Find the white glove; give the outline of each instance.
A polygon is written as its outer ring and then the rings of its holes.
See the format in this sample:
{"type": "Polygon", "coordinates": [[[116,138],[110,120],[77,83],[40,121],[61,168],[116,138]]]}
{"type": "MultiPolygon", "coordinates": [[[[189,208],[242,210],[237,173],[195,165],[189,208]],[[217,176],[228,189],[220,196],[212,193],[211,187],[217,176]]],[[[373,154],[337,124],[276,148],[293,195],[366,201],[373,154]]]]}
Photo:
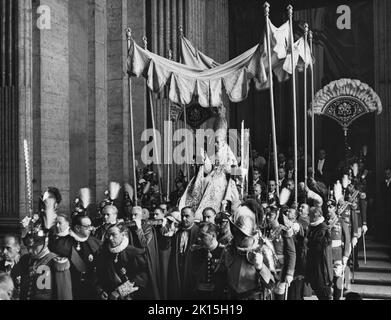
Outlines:
{"type": "Polygon", "coordinates": [[[363,225],[362,227],[362,231],[364,235],[367,233],[368,229],[367,225],[363,225]]]}
{"type": "Polygon", "coordinates": [[[353,237],[352,242],[353,247],[356,247],[358,241],[357,237],[353,237]]]}
{"type": "Polygon", "coordinates": [[[343,260],[343,266],[345,267],[346,266],[348,261],[348,257],[345,257],[344,255],[343,260]]]}
{"type": "Polygon", "coordinates": [[[293,280],[293,276],[289,275],[287,275],[285,279],[285,281],[288,285],[289,287],[290,285],[291,284],[293,280]]]}

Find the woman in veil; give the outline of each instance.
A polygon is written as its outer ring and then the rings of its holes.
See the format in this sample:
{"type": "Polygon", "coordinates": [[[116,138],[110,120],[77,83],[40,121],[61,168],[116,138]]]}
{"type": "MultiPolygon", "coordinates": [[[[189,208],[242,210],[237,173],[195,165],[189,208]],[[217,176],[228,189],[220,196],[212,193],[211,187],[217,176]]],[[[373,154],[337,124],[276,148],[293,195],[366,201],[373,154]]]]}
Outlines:
{"type": "Polygon", "coordinates": [[[225,211],[225,208],[228,201],[231,202],[232,208],[240,206],[240,199],[238,190],[234,180],[231,179],[232,169],[238,166],[237,160],[227,142],[227,135],[228,127],[225,115],[225,107],[220,107],[218,111],[218,116],[214,124],[215,138],[215,145],[216,149],[214,154],[210,158],[203,149],[201,151],[203,163],[200,168],[197,175],[191,180],[185,192],[180,201],[179,206],[180,210],[187,206],[192,207],[195,211],[196,220],[202,221],[202,213],[205,208],[212,208],[217,212],[225,211]]]}

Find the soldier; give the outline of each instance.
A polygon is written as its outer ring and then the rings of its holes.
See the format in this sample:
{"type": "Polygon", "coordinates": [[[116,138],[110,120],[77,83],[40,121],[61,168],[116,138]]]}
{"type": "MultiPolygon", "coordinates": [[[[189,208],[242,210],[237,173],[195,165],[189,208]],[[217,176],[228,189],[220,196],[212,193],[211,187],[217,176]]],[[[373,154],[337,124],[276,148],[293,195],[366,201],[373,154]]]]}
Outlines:
{"type": "Polygon", "coordinates": [[[278,283],[276,285],[274,292],[274,296],[275,300],[284,300],[286,291],[287,291],[293,279],[295,269],[296,257],[296,252],[293,237],[293,229],[279,223],[279,211],[276,207],[271,210],[269,210],[266,216],[267,225],[266,236],[273,245],[276,254],[278,259],[277,274],[278,283]]]}
{"type": "Polygon", "coordinates": [[[107,231],[107,236],[101,250],[98,255],[96,264],[97,270],[97,277],[98,281],[97,286],[99,295],[102,300],[126,300],[145,299],[145,289],[148,284],[148,269],[147,262],[145,258],[145,250],[136,248],[130,245],[127,235],[127,229],[123,223],[118,223],[109,227],[107,231]]]}
{"type": "Polygon", "coordinates": [[[256,226],[254,214],[248,209],[240,208],[236,219],[230,219],[230,223],[233,236],[233,240],[230,246],[228,246],[225,262],[227,270],[227,276],[228,298],[232,300],[264,300],[266,297],[266,290],[273,284],[274,278],[264,261],[264,257],[262,253],[262,244],[256,226]],[[245,211],[249,211],[248,215],[245,211]]]}
{"type": "Polygon", "coordinates": [[[359,267],[358,258],[358,246],[356,245],[362,246],[362,236],[365,235],[368,229],[367,226],[367,217],[366,213],[367,209],[367,204],[366,193],[361,191],[362,186],[358,183],[357,188],[352,182],[348,187],[348,200],[351,204],[352,209],[352,213],[356,219],[352,220],[355,222],[354,228],[354,232],[352,242],[353,246],[354,264],[354,268],[356,271],[359,267]],[[361,239],[360,243],[357,242],[361,239]]]}
{"type": "Polygon", "coordinates": [[[200,245],[192,247],[192,257],[193,271],[195,274],[195,279],[194,298],[198,300],[222,300],[226,299],[226,282],[227,278],[226,268],[224,262],[226,248],[217,241],[217,226],[209,222],[204,222],[199,226],[200,230],[200,245]]]}
{"type": "Polygon", "coordinates": [[[19,262],[21,270],[21,285],[20,296],[21,300],[72,300],[72,290],[70,270],[70,264],[68,258],[62,258],[51,252],[48,247],[48,237],[40,224],[35,224],[32,229],[23,239],[24,244],[28,250],[28,254],[24,255],[19,262]]]}
{"type": "Polygon", "coordinates": [[[345,219],[336,212],[336,204],[335,200],[330,199],[328,203],[328,225],[329,225],[332,243],[333,269],[334,273],[333,286],[333,296],[334,300],[340,300],[344,283],[343,274],[349,258],[350,254],[350,233],[349,226],[345,219]]]}

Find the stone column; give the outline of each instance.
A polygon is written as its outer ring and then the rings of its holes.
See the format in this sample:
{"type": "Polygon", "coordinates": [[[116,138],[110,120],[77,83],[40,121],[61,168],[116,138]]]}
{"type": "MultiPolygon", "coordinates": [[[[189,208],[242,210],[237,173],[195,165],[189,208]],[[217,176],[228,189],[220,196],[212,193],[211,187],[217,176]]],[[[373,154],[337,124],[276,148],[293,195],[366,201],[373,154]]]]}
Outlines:
{"type": "Polygon", "coordinates": [[[89,185],[92,190],[93,196],[97,201],[102,199],[108,184],[108,121],[107,98],[107,7],[107,0],[89,0],[88,5],[89,24],[88,29],[89,36],[88,47],[89,62],[88,65],[88,81],[89,93],[88,98],[89,126],[89,131],[88,135],[89,145],[88,151],[89,155],[89,185]]]}
{"type": "Polygon", "coordinates": [[[85,1],[73,0],[69,0],[69,145],[70,143],[69,164],[70,194],[71,208],[73,200],[78,196],[78,189],[89,186],[89,135],[88,118],[89,112],[88,105],[88,47],[89,43],[88,32],[89,21],[88,10],[88,3],[85,1]]]}
{"type": "Polygon", "coordinates": [[[33,163],[32,159],[33,151],[33,144],[32,101],[32,0],[19,0],[18,4],[18,49],[19,55],[18,59],[19,71],[19,86],[18,91],[19,113],[19,208],[20,216],[23,217],[27,214],[26,207],[26,180],[24,160],[24,153],[23,142],[25,138],[28,141],[30,150],[30,165],[33,170],[33,163]]]}
{"type": "Polygon", "coordinates": [[[121,182],[129,180],[129,133],[128,90],[126,69],[127,51],[126,37],[124,32],[127,25],[127,0],[109,0],[107,4],[108,38],[108,62],[107,66],[108,70],[108,85],[107,89],[108,95],[108,164],[109,180],[121,182]]]}
{"type": "MultiPolygon", "coordinates": [[[[35,189],[36,197],[42,188],[50,186],[55,186],[59,188],[62,194],[63,202],[60,209],[65,212],[69,212],[69,201],[70,181],[69,174],[70,168],[69,145],[69,49],[68,34],[69,30],[68,9],[69,0],[43,0],[34,2],[36,6],[41,5],[49,5],[51,16],[51,29],[39,30],[33,22],[34,51],[33,80],[34,86],[33,90],[34,134],[34,177],[37,182],[35,189]]],[[[37,11],[35,6],[33,12],[37,11]]]]}
{"type": "MultiPolygon", "coordinates": [[[[138,78],[132,77],[132,88],[133,110],[134,118],[135,152],[136,160],[142,167],[141,160],[141,152],[146,143],[141,141],[142,132],[147,128],[147,98],[146,82],[144,78],[138,78]]],[[[145,0],[133,0],[128,3],[128,25],[132,30],[133,37],[138,44],[142,46],[142,38],[146,33],[146,15],[145,0]]],[[[133,182],[131,152],[131,144],[129,147],[129,164],[130,176],[129,181],[133,182]]],[[[127,121],[127,127],[130,128],[130,120],[127,121]]],[[[151,48],[151,39],[148,39],[150,43],[149,45],[151,48]]],[[[130,145],[130,135],[128,139],[130,145]]],[[[128,90],[128,86],[126,86],[126,90],[128,90]]]]}

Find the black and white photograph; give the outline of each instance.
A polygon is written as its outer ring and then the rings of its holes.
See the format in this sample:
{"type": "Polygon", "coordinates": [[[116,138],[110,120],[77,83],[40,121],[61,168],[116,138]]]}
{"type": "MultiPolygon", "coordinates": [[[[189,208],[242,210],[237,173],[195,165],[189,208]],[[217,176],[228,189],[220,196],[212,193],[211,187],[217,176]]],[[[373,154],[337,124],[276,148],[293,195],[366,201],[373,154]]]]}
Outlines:
{"type": "Polygon", "coordinates": [[[249,313],[246,302],[265,300],[252,306],[255,312],[272,301],[342,300],[391,300],[391,76],[391,0],[306,0],[12,0],[0,0],[0,301],[0,306],[13,302],[45,300],[102,301],[101,306],[112,301],[124,301],[147,318],[160,319],[227,315],[231,320],[249,313]]]}

